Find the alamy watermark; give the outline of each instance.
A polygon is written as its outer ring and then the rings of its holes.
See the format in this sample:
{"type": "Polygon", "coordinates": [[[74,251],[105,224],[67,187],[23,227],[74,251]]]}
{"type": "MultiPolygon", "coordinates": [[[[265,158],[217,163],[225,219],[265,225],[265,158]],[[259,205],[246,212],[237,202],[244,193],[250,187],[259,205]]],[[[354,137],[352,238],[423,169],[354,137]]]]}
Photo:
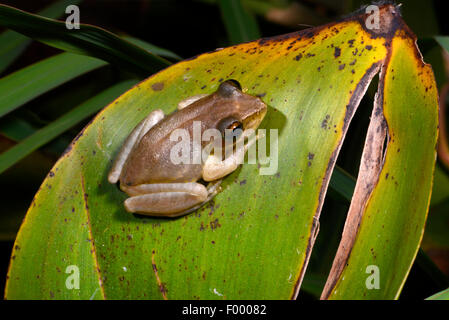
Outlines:
{"type": "Polygon", "coordinates": [[[379,7],[375,5],[370,5],[366,7],[365,12],[368,16],[365,21],[365,25],[368,30],[373,30],[373,29],[377,30],[380,29],[380,16],[379,7]]]}
{"type": "Polygon", "coordinates": [[[65,272],[66,274],[70,274],[66,279],[65,284],[67,289],[71,290],[75,289],[79,290],[80,288],[80,274],[79,267],[75,265],[70,265],[66,268],[65,272]]]}
{"type": "Polygon", "coordinates": [[[270,136],[269,155],[267,155],[267,138],[265,129],[259,129],[257,133],[252,129],[240,130],[242,129],[226,129],[224,134],[217,129],[211,128],[202,131],[201,121],[193,121],[192,138],[188,129],[175,129],[170,136],[170,141],[176,142],[170,151],[170,159],[173,164],[204,164],[208,166],[213,166],[217,168],[224,167],[235,167],[240,164],[243,164],[247,153],[248,164],[257,164],[257,159],[262,166],[259,169],[260,175],[273,175],[277,172],[278,166],[278,129],[270,129],[270,136]]]}
{"type": "Polygon", "coordinates": [[[65,13],[70,15],[66,18],[65,25],[66,23],[66,28],[70,30],[75,29],[80,29],[80,11],[78,6],[76,5],[70,5],[66,7],[65,13]]]}
{"type": "Polygon", "coordinates": [[[379,289],[380,289],[380,270],[378,266],[376,265],[368,265],[366,268],[365,272],[370,275],[366,278],[365,285],[368,290],[379,289]]]}

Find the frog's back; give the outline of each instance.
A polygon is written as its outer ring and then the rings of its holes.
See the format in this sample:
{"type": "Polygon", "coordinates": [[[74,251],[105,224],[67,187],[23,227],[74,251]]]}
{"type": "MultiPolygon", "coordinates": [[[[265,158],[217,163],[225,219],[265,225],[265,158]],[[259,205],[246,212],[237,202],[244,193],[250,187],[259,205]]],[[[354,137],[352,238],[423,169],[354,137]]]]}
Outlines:
{"type": "MultiPolygon", "coordinates": [[[[175,128],[185,130],[189,133],[190,143],[190,152],[189,159],[192,160],[192,144],[193,122],[198,119],[196,110],[190,110],[182,109],[166,117],[147,132],[131,153],[122,171],[121,182],[127,185],[137,185],[145,183],[154,183],[185,182],[196,181],[202,177],[202,163],[192,164],[175,163],[171,158],[172,148],[181,141],[171,141],[170,137],[175,128]]],[[[202,121],[202,131],[208,124],[202,121]]]]}
{"type": "MultiPolygon", "coordinates": [[[[124,166],[120,179],[121,183],[129,185],[137,185],[145,183],[186,182],[196,181],[202,177],[202,163],[191,164],[175,163],[171,158],[172,148],[181,141],[171,141],[170,136],[174,130],[181,129],[188,133],[190,149],[189,160],[193,160],[192,154],[193,150],[192,146],[193,128],[196,121],[201,125],[201,135],[207,129],[216,129],[223,133],[223,124],[227,124],[226,120],[237,120],[242,124],[244,119],[251,119],[253,115],[265,114],[266,106],[260,99],[243,93],[231,83],[223,82],[215,93],[200,99],[190,105],[167,116],[148,131],[134,148],[124,166]]],[[[201,141],[201,149],[209,142],[201,141]]]]}

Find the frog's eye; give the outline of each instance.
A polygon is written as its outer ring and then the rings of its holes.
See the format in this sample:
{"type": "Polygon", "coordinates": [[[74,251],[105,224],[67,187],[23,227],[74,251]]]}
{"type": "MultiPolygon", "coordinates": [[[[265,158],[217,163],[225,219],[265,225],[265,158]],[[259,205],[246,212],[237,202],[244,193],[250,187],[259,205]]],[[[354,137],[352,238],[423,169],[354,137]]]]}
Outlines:
{"type": "Polygon", "coordinates": [[[234,131],[234,130],[238,129],[242,129],[242,123],[238,121],[236,121],[232,123],[228,129],[230,129],[234,131]]]}
{"type": "Polygon", "coordinates": [[[243,129],[243,125],[240,121],[233,117],[229,117],[220,121],[218,125],[218,130],[223,134],[221,135],[225,138],[231,138],[235,136],[237,137],[238,136],[242,133],[243,129]]]}
{"type": "Polygon", "coordinates": [[[239,121],[235,121],[226,129],[231,130],[232,130],[232,136],[234,137],[238,137],[243,131],[243,127],[241,122],[239,121]]]}

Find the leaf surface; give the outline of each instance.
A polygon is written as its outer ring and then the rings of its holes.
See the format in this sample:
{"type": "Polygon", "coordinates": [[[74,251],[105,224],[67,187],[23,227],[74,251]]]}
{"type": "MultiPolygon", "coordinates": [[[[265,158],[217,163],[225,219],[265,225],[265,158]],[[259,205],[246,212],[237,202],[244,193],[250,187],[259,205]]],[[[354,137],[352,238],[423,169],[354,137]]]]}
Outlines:
{"type": "Polygon", "coordinates": [[[0,97],[0,117],[10,112],[46,92],[76,77],[106,65],[104,61],[97,59],[69,53],[62,53],[43,60],[19,70],[0,79],[0,90],[3,94],[0,97]]]}

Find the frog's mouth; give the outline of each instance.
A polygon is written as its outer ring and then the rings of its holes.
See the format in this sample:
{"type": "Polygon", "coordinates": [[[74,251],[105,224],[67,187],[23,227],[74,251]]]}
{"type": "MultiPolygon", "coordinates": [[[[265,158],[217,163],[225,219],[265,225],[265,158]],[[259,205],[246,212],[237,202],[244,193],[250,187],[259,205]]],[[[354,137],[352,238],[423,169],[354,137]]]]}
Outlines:
{"type": "Polygon", "coordinates": [[[267,108],[265,104],[261,101],[262,106],[259,111],[253,114],[242,121],[244,130],[244,134],[248,129],[256,130],[259,126],[260,124],[263,120],[267,112],[267,108]]]}

